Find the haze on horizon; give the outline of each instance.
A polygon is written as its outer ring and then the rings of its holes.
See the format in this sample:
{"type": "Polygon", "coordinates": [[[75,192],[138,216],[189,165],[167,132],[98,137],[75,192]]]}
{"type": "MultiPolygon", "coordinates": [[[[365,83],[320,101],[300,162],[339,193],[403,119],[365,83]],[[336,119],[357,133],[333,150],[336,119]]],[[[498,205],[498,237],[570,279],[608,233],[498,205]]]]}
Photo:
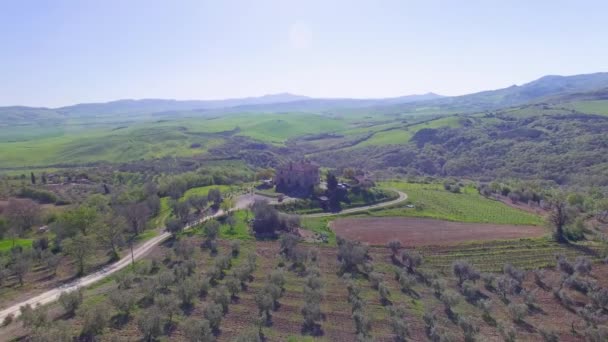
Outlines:
{"type": "Polygon", "coordinates": [[[601,1],[470,1],[466,3],[431,1],[235,1],[181,1],[177,4],[163,1],[48,1],[9,2],[0,3],[0,29],[1,63],[0,106],[19,105],[55,107],[85,102],[100,102],[128,98],[215,99],[244,97],[286,92],[315,97],[348,97],[357,98],[388,97],[433,92],[444,95],[457,95],[528,82],[548,74],[570,75],[608,70],[605,17],[608,3],[601,1]]]}

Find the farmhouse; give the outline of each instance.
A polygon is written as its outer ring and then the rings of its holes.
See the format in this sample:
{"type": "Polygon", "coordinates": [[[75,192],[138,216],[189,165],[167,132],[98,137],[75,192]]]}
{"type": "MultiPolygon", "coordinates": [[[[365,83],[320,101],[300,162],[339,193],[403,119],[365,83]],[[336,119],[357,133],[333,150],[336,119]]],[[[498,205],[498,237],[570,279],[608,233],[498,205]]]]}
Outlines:
{"type": "Polygon", "coordinates": [[[280,192],[295,193],[305,195],[312,193],[315,185],[319,184],[320,178],[319,165],[307,161],[303,161],[299,162],[290,162],[278,168],[276,171],[274,182],[276,185],[276,190],[280,192]]]}

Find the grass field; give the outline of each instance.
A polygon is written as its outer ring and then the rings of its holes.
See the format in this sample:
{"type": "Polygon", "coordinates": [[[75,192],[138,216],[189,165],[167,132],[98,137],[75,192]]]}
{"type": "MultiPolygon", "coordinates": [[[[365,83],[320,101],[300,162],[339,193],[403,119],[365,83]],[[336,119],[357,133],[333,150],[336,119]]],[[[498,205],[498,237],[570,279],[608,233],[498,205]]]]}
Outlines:
{"type": "Polygon", "coordinates": [[[236,220],[236,223],[233,229],[231,230],[229,225],[223,223],[220,228],[220,237],[226,239],[249,240],[254,240],[253,236],[249,233],[249,225],[247,220],[252,218],[253,214],[247,210],[240,210],[233,213],[236,220]]]}
{"type": "Polygon", "coordinates": [[[234,187],[226,185],[210,185],[212,186],[207,186],[192,188],[186,191],[185,193],[180,200],[185,200],[192,196],[207,196],[210,190],[213,189],[219,189],[222,194],[224,194],[237,189],[234,187]]]}
{"type": "MultiPolygon", "coordinates": [[[[13,246],[13,240],[9,239],[1,239],[0,242],[0,252],[2,252],[10,250],[13,246]]],[[[33,246],[32,245],[32,239],[17,239],[14,241],[14,245],[24,247],[24,248],[33,246]]]]}
{"type": "Polygon", "coordinates": [[[408,203],[412,203],[416,208],[406,208],[405,205],[368,211],[363,215],[376,216],[409,216],[424,217],[451,221],[519,225],[543,225],[542,217],[510,207],[498,201],[485,198],[477,193],[473,187],[465,187],[459,195],[445,190],[442,184],[424,184],[400,182],[383,182],[381,187],[392,188],[405,192],[408,196],[408,203]]]}
{"type": "MultiPolygon", "coordinates": [[[[284,145],[291,138],[324,133],[336,133],[344,136],[346,140],[364,134],[376,132],[371,138],[357,146],[396,144],[407,143],[413,134],[419,129],[447,126],[457,126],[457,117],[442,118],[418,125],[414,124],[406,130],[399,128],[405,125],[402,119],[377,116],[355,117],[332,117],[308,113],[258,113],[256,114],[233,114],[210,118],[205,116],[188,118],[177,117],[166,120],[150,117],[143,121],[134,122],[121,117],[109,117],[99,122],[88,122],[81,120],[74,120],[58,123],[9,127],[0,127],[0,166],[11,167],[45,166],[60,164],[81,164],[101,161],[114,162],[124,162],[142,159],[150,159],[168,156],[190,156],[207,153],[209,149],[218,146],[230,139],[232,135],[243,136],[278,146],[284,145]],[[200,147],[192,148],[197,143],[200,147]],[[388,131],[381,130],[396,128],[388,131]]],[[[420,119],[407,118],[413,123],[420,119]]]]}
{"type": "Polygon", "coordinates": [[[425,128],[454,127],[459,127],[459,117],[452,116],[410,126],[403,129],[393,129],[376,133],[369,139],[364,141],[361,143],[356,145],[355,147],[360,147],[374,145],[407,144],[413,135],[418,131],[425,128]]]}
{"type": "Polygon", "coordinates": [[[580,101],[568,103],[565,107],[574,109],[581,112],[589,114],[595,114],[608,115],[608,100],[598,100],[594,101],[580,101]]]}

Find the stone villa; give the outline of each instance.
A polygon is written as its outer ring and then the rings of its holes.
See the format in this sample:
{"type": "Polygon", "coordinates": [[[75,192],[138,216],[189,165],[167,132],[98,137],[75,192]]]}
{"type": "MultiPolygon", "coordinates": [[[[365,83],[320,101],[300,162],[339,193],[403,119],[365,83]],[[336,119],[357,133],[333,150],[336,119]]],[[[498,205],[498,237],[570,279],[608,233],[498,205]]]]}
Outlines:
{"type": "Polygon", "coordinates": [[[307,161],[302,161],[300,162],[290,162],[277,168],[274,181],[277,191],[281,192],[294,193],[305,195],[312,193],[315,185],[319,184],[320,180],[320,173],[318,165],[307,161]]]}

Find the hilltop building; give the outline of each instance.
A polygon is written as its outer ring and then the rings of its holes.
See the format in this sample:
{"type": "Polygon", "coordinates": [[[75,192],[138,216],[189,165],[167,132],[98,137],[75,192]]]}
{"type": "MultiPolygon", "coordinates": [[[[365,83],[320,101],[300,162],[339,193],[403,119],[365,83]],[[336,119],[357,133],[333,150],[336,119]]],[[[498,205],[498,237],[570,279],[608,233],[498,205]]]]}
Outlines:
{"type": "Polygon", "coordinates": [[[318,165],[307,161],[302,161],[298,162],[290,162],[276,169],[274,181],[277,191],[287,193],[302,195],[308,195],[312,193],[315,185],[319,184],[320,180],[320,173],[318,165]]]}

